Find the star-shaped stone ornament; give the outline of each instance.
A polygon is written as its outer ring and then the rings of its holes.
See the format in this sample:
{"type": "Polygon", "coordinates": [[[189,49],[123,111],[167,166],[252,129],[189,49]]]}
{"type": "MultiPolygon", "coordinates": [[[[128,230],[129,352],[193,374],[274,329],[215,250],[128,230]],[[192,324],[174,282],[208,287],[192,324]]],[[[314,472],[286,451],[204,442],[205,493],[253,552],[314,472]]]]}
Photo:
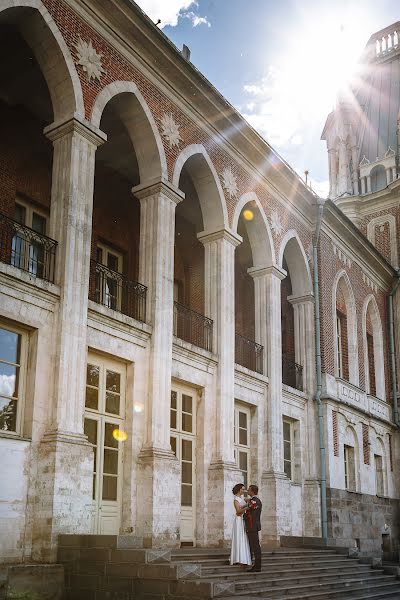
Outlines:
{"type": "Polygon", "coordinates": [[[179,125],[175,121],[172,114],[163,113],[164,114],[161,120],[162,130],[162,134],[167,140],[171,149],[175,146],[179,146],[180,142],[182,139],[179,132],[179,125]]]}
{"type": "Polygon", "coordinates": [[[236,197],[238,192],[237,180],[231,168],[229,166],[223,170],[222,175],[223,186],[227,193],[229,194],[230,198],[236,197]]]}
{"type": "Polygon", "coordinates": [[[273,230],[276,235],[281,235],[281,234],[283,230],[283,226],[279,215],[277,211],[278,210],[274,210],[271,216],[271,229],[273,230]]]}
{"type": "Polygon", "coordinates": [[[75,46],[78,56],[77,64],[82,66],[83,69],[86,73],[89,81],[97,79],[100,80],[101,76],[107,72],[103,69],[101,61],[102,54],[98,53],[93,46],[91,41],[88,42],[84,41],[79,37],[78,43],[75,46]]]}

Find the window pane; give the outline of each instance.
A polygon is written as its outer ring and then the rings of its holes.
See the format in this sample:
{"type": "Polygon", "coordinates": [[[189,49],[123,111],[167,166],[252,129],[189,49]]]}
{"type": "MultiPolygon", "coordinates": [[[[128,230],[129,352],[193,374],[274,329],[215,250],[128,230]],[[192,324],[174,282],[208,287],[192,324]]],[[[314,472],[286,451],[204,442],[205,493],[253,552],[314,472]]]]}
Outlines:
{"type": "Polygon", "coordinates": [[[175,429],[176,429],[177,425],[177,414],[175,410],[171,410],[170,413],[170,428],[175,429]]]}
{"type": "Polygon", "coordinates": [[[192,506],[192,486],[182,484],[181,489],[181,505],[184,506],[192,506]]]}
{"type": "Polygon", "coordinates": [[[96,250],[96,261],[99,263],[103,264],[103,254],[102,249],[98,247],[96,250]]]}
{"type": "Polygon", "coordinates": [[[290,443],[284,442],[284,459],[287,460],[291,460],[291,447],[290,443]]]}
{"type": "Polygon", "coordinates": [[[106,389],[113,392],[120,393],[120,374],[112,371],[107,370],[106,375],[106,389]]]}
{"type": "Polygon", "coordinates": [[[288,478],[291,479],[291,463],[288,461],[284,461],[284,471],[288,478]]]}
{"type": "Polygon", "coordinates": [[[95,387],[99,387],[99,367],[95,365],[88,364],[87,367],[87,385],[93,386],[95,387]]]}
{"type": "Polygon", "coordinates": [[[102,499],[106,500],[117,501],[117,477],[105,475],[103,477],[103,488],[102,499]]]}
{"type": "Polygon", "coordinates": [[[188,461],[192,461],[192,442],[188,440],[182,440],[182,460],[188,461]]]}
{"type": "Polygon", "coordinates": [[[191,484],[192,482],[192,463],[182,462],[182,483],[186,483],[191,484]]]}
{"type": "Polygon", "coordinates": [[[118,474],[118,451],[114,450],[104,449],[104,464],[103,469],[104,473],[111,474],[118,474]]]}
{"type": "Polygon", "coordinates": [[[171,436],[170,441],[171,449],[175,455],[176,457],[176,438],[172,437],[171,436]]]}
{"type": "Polygon", "coordinates": [[[0,430],[5,431],[16,431],[16,423],[17,403],[15,400],[11,400],[0,396],[0,430]]]}
{"type": "Polygon", "coordinates": [[[91,409],[98,410],[98,389],[94,388],[86,387],[86,394],[85,405],[86,407],[91,409]]]}
{"type": "Polygon", "coordinates": [[[239,452],[239,468],[243,471],[247,471],[248,468],[247,453],[243,452],[239,452]]]}
{"type": "Polygon", "coordinates": [[[290,441],[291,435],[290,427],[290,423],[289,423],[285,421],[283,423],[283,434],[284,440],[286,440],[290,441]]]}
{"type": "Polygon", "coordinates": [[[176,409],[177,407],[177,392],[173,391],[171,391],[171,408],[176,409]]]}
{"type": "Polygon", "coordinates": [[[111,270],[118,272],[118,257],[109,252],[108,254],[107,265],[111,270]]]}
{"type": "Polygon", "coordinates": [[[18,397],[19,367],[17,367],[3,363],[0,363],[0,395],[5,396],[14,397],[18,397]]]}
{"type": "Polygon", "coordinates": [[[91,444],[96,445],[97,443],[97,421],[96,421],[92,419],[85,418],[84,425],[84,432],[86,436],[87,434],[88,440],[91,444]]]}
{"type": "Polygon", "coordinates": [[[21,205],[16,203],[15,206],[15,210],[14,217],[17,222],[24,225],[25,224],[26,216],[26,211],[25,207],[21,205]]]}
{"type": "Polygon", "coordinates": [[[21,337],[19,334],[9,331],[5,329],[0,329],[0,360],[13,363],[20,364],[20,353],[21,337]]]}
{"type": "Polygon", "coordinates": [[[243,445],[247,445],[248,441],[247,440],[248,438],[246,429],[239,429],[239,444],[243,445]]]}
{"type": "Polygon", "coordinates": [[[182,396],[182,411],[188,413],[192,414],[192,397],[184,394],[182,396]]]}
{"type": "Polygon", "coordinates": [[[106,392],[106,409],[105,407],[106,412],[119,415],[120,411],[120,397],[118,394],[114,394],[110,392],[106,392]]]}
{"type": "Polygon", "coordinates": [[[114,430],[119,430],[117,425],[113,423],[105,423],[104,445],[113,448],[118,448],[118,441],[114,438],[113,433],[114,430]]]}
{"type": "Polygon", "coordinates": [[[192,415],[190,415],[183,413],[182,416],[182,429],[183,431],[192,432],[192,415]]]}
{"type": "Polygon", "coordinates": [[[46,218],[34,212],[32,214],[32,229],[38,233],[41,234],[45,235],[46,233],[46,218]]]}
{"type": "Polygon", "coordinates": [[[247,414],[243,412],[239,412],[239,427],[246,429],[247,429],[247,414]]]}

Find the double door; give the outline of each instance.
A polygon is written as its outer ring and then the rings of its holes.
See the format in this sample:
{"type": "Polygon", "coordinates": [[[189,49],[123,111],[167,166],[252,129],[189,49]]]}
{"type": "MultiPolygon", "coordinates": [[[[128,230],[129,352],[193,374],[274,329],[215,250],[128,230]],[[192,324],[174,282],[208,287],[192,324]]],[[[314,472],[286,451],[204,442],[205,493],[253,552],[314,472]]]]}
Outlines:
{"type": "Polygon", "coordinates": [[[196,394],[189,388],[183,388],[173,385],[171,390],[170,435],[171,448],[180,462],[181,466],[181,520],[180,535],[181,543],[195,545],[196,488],[195,484],[196,478],[196,394]]]}
{"type": "Polygon", "coordinates": [[[92,533],[99,534],[119,534],[120,525],[122,484],[123,446],[126,436],[124,428],[125,406],[125,365],[100,357],[90,355],[88,359],[87,372],[84,431],[93,448],[94,454],[93,488],[92,493],[92,533]]]}

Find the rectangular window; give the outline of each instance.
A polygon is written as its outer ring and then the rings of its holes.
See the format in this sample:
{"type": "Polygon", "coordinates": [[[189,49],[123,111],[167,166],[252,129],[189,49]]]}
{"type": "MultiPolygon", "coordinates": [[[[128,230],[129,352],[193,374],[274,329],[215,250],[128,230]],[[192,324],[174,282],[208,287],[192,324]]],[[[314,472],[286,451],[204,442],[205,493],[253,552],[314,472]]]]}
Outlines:
{"type": "Polygon", "coordinates": [[[369,393],[374,396],[376,396],[376,387],[375,366],[374,347],[374,343],[373,336],[367,333],[367,347],[368,357],[369,379],[369,393]]]}
{"type": "Polygon", "coordinates": [[[345,489],[352,491],[356,491],[355,463],[355,459],[354,448],[350,446],[344,445],[344,467],[345,485],[345,489]]]}
{"type": "Polygon", "coordinates": [[[293,455],[294,457],[293,448],[293,429],[291,421],[283,420],[283,434],[284,468],[284,472],[291,481],[293,478],[293,455]]]}
{"type": "Polygon", "coordinates": [[[123,273],[123,255],[104,245],[98,245],[96,251],[96,259],[97,263],[102,264],[108,270],[101,270],[96,273],[96,301],[111,309],[121,311],[122,295],[121,280],[116,273],[123,273]]]}
{"type": "Polygon", "coordinates": [[[24,385],[24,379],[26,364],[25,350],[26,352],[26,342],[24,334],[22,332],[1,326],[0,329],[0,431],[21,434],[24,385]]]}
{"type": "Polygon", "coordinates": [[[250,439],[250,424],[251,416],[250,409],[242,405],[238,404],[235,407],[234,430],[234,448],[235,460],[242,474],[245,488],[250,484],[250,452],[251,448],[250,439]]]}
{"type": "MultiPolygon", "coordinates": [[[[44,272],[45,254],[45,250],[42,241],[36,236],[28,236],[26,231],[16,227],[12,242],[11,264],[30,273],[35,276],[42,277],[44,272]]],[[[31,229],[41,235],[46,235],[47,223],[47,219],[46,215],[27,203],[22,203],[19,199],[15,206],[15,221],[31,229]]]]}
{"type": "Polygon", "coordinates": [[[337,364],[337,376],[348,381],[349,378],[348,351],[347,326],[347,317],[339,311],[336,311],[336,333],[337,337],[336,342],[337,364]]]}
{"type": "Polygon", "coordinates": [[[376,495],[380,496],[384,496],[384,488],[383,465],[383,461],[382,456],[378,455],[374,455],[375,470],[376,486],[376,495]]]}

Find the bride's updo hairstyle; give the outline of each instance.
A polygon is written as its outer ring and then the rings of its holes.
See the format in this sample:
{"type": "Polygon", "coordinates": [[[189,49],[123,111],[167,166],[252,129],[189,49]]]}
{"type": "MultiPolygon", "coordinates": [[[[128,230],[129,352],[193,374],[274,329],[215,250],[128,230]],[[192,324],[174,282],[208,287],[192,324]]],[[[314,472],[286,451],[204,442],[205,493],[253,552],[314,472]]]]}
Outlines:
{"type": "Polygon", "coordinates": [[[235,485],[232,490],[233,495],[237,495],[238,493],[244,485],[243,483],[239,483],[235,485]]]}

